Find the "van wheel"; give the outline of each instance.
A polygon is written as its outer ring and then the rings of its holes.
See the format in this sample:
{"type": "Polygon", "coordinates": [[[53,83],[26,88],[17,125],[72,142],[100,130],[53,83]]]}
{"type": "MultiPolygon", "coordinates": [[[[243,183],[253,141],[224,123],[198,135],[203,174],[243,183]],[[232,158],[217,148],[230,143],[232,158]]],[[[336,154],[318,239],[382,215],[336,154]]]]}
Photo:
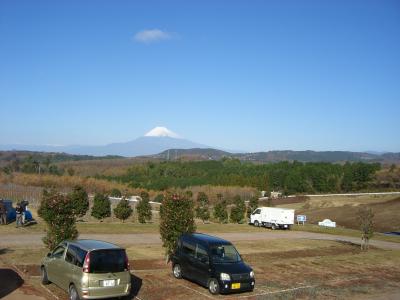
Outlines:
{"type": "Polygon", "coordinates": [[[80,300],[79,294],[78,293],[74,285],[72,284],[71,283],[69,290],[69,299],[72,300],[80,300]]]}
{"type": "Polygon", "coordinates": [[[277,229],[276,228],[275,224],[272,224],[271,229],[273,230],[277,229]]]}
{"type": "Polygon", "coordinates": [[[215,279],[213,278],[209,280],[208,285],[209,292],[214,295],[219,294],[220,289],[218,281],[215,279]]]}
{"type": "Polygon", "coordinates": [[[258,221],[256,221],[258,220],[254,221],[254,226],[259,227],[260,225],[258,221]]]}
{"type": "Polygon", "coordinates": [[[44,286],[45,285],[52,283],[48,280],[47,272],[44,266],[42,266],[41,269],[41,282],[44,286]]]}
{"type": "Polygon", "coordinates": [[[173,267],[173,274],[175,278],[180,279],[182,278],[182,273],[181,266],[178,264],[174,264],[173,267]]]}

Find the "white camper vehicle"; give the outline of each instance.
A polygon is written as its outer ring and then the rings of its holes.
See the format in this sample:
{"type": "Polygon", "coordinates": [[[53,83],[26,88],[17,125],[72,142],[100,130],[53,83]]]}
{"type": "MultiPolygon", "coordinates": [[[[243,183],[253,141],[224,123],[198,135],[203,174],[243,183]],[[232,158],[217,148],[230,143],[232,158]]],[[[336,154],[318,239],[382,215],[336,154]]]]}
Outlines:
{"type": "Polygon", "coordinates": [[[278,228],[286,229],[290,229],[294,222],[294,217],[295,209],[289,209],[273,207],[258,207],[250,216],[250,224],[257,226],[261,226],[268,227],[274,230],[278,228]]]}

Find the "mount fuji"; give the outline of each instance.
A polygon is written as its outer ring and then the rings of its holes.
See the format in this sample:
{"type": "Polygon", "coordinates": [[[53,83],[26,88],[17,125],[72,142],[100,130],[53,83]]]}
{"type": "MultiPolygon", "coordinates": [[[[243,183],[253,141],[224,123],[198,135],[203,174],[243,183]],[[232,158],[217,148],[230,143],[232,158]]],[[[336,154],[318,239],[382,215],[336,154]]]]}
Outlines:
{"type": "Polygon", "coordinates": [[[63,152],[71,154],[84,155],[104,156],[109,155],[115,155],[129,157],[149,155],[154,155],[169,149],[180,149],[203,148],[211,148],[208,146],[199,144],[183,138],[174,132],[164,127],[155,127],[143,136],[128,142],[114,143],[98,146],[82,146],[78,145],[74,146],[57,146],[23,145],[0,145],[0,150],[21,150],[34,151],[57,152],[63,152]]]}

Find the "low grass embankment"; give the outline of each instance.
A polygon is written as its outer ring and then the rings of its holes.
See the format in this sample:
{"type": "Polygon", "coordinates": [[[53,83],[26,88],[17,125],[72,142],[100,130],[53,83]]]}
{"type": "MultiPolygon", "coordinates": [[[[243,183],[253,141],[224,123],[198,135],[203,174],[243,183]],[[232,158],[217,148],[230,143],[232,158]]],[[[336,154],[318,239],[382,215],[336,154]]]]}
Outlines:
{"type": "MultiPolygon", "coordinates": [[[[317,233],[335,235],[341,236],[356,237],[361,239],[361,230],[350,229],[342,227],[338,227],[334,228],[324,227],[312,224],[306,224],[304,225],[294,225],[291,230],[298,231],[303,231],[317,233]]],[[[385,241],[392,242],[400,243],[400,237],[396,236],[392,236],[381,233],[375,232],[372,239],[385,241]]]]}

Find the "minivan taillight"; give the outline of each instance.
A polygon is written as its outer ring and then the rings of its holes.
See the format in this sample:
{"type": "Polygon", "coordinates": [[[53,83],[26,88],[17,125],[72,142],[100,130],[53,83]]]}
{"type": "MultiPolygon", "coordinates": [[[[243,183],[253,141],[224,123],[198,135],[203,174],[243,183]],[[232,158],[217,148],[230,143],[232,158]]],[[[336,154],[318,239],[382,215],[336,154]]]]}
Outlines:
{"type": "Polygon", "coordinates": [[[128,257],[126,253],[125,254],[125,268],[126,270],[130,270],[130,266],[128,257]]]}
{"type": "Polygon", "coordinates": [[[83,266],[83,270],[81,270],[85,273],[89,273],[90,271],[90,252],[88,252],[85,257],[83,266]]]}

